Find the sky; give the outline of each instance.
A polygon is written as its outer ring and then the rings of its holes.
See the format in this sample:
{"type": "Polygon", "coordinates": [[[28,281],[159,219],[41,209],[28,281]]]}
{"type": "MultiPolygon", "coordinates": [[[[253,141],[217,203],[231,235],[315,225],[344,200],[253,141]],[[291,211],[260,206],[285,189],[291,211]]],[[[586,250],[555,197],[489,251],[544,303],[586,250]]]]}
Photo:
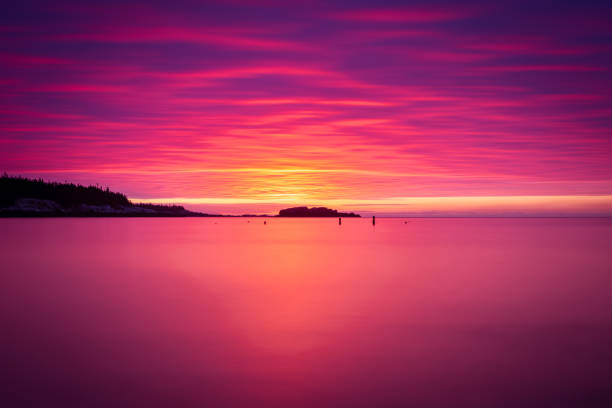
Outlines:
{"type": "Polygon", "coordinates": [[[4,6],[0,18],[0,171],[15,175],[106,186],[137,201],[183,204],[192,209],[232,214],[270,212],[293,205],[324,205],[344,210],[395,215],[612,215],[612,4],[608,2],[497,2],[273,1],[179,1],[93,1],[13,2],[4,6]]]}

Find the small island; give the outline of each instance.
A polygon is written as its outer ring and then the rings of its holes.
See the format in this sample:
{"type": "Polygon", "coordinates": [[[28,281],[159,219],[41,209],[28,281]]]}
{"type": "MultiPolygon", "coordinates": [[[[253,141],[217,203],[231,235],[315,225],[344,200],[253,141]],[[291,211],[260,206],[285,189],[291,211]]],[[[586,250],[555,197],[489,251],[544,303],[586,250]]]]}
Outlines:
{"type": "Polygon", "coordinates": [[[314,207],[310,208],[303,206],[305,207],[296,207],[280,210],[277,217],[360,217],[360,214],[339,212],[336,210],[330,209],[323,207],[314,207]]]}
{"type": "MultiPolygon", "coordinates": [[[[69,183],[47,182],[41,179],[32,179],[21,177],[10,176],[5,173],[0,178],[0,217],[233,217],[229,215],[212,214],[190,211],[179,205],[165,205],[131,202],[124,194],[112,191],[108,188],[102,188],[98,186],[85,186],[69,183]]],[[[357,214],[340,212],[323,207],[296,207],[281,210],[276,217],[361,217],[357,214]]],[[[241,217],[268,217],[269,215],[245,215],[241,217]]]]}

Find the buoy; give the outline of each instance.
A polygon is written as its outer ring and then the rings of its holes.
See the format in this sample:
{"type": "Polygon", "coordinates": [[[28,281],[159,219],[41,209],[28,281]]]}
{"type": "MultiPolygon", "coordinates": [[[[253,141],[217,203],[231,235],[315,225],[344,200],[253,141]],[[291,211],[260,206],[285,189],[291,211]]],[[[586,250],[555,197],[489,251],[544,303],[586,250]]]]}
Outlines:
{"type": "Polygon", "coordinates": [[[264,225],[268,222],[264,221],[264,225]]]}

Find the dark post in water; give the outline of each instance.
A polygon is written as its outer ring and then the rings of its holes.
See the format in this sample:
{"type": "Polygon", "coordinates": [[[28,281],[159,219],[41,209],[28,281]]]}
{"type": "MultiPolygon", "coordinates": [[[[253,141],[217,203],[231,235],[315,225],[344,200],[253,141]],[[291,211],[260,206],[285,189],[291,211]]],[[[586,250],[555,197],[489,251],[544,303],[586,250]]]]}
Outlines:
{"type": "Polygon", "coordinates": [[[339,216],[338,223],[340,226],[342,223],[341,219],[339,216]]]}
{"type": "Polygon", "coordinates": [[[375,220],[375,216],[373,216],[372,219],[372,225],[375,225],[376,221],[375,220]]]}

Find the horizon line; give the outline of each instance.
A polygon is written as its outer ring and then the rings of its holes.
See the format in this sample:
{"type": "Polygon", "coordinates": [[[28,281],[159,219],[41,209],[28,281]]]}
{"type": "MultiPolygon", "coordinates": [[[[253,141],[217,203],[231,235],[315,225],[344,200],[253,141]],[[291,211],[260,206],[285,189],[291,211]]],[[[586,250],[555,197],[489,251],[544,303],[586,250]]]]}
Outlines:
{"type": "Polygon", "coordinates": [[[129,198],[134,202],[161,204],[174,204],[196,206],[200,208],[213,207],[236,214],[248,207],[253,207],[249,213],[266,213],[285,206],[323,206],[345,211],[359,212],[369,214],[390,214],[417,217],[457,216],[461,217],[534,216],[612,216],[612,195],[533,195],[473,196],[445,196],[391,197],[376,199],[322,199],[318,200],[302,197],[246,198],[208,197],[171,197],[149,198],[129,198]],[[257,211],[254,207],[265,207],[257,211]]]}

